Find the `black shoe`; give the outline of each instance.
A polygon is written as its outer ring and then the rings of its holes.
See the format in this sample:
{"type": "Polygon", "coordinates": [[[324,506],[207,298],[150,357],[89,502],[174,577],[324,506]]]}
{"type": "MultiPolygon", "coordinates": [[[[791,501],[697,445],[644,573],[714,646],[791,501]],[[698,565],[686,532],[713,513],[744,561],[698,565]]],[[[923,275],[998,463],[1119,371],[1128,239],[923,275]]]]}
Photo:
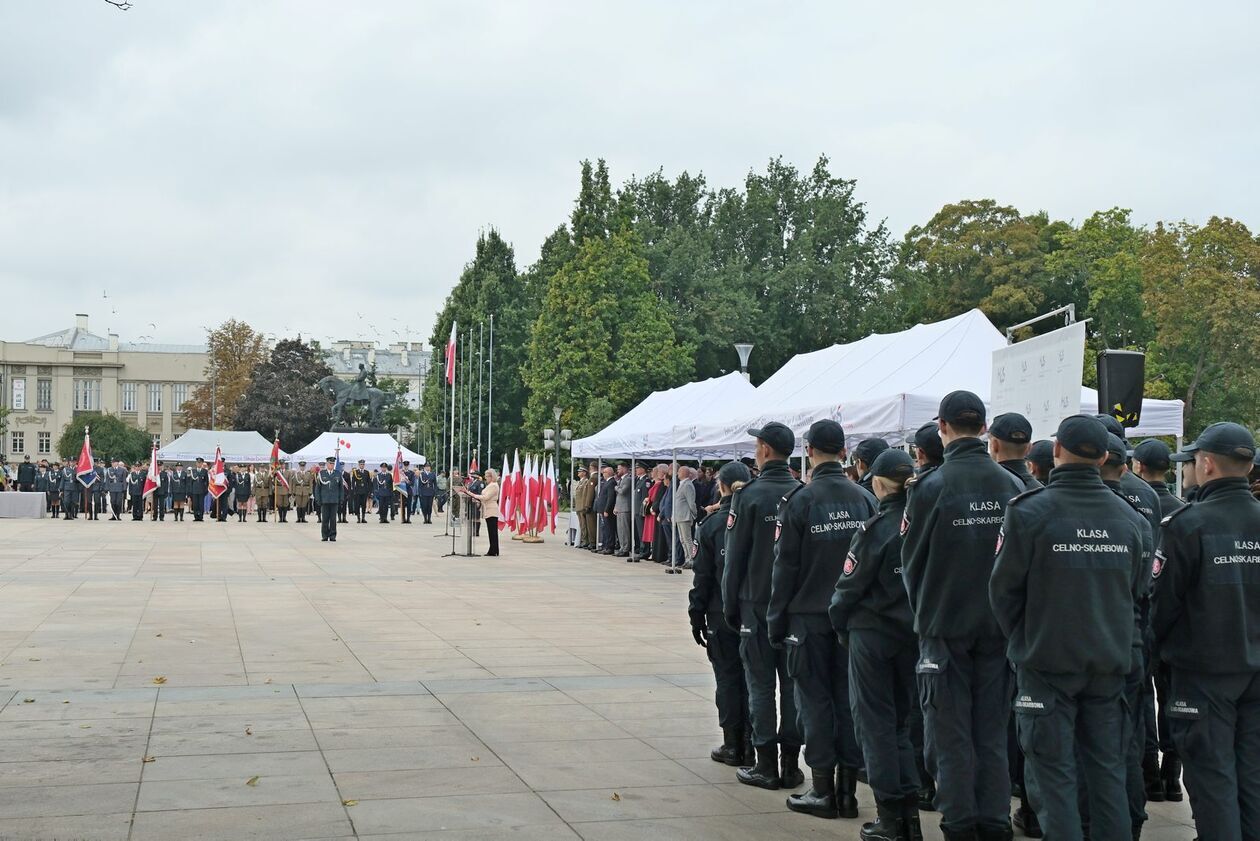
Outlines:
{"type": "Polygon", "coordinates": [[[741,730],[737,728],[723,728],[724,741],[722,745],[712,750],[710,755],[712,760],[733,767],[740,767],[743,763],[743,735],[741,730]]]}
{"type": "Polygon", "coordinates": [[[1164,800],[1171,802],[1183,802],[1183,793],[1180,781],[1182,766],[1179,758],[1175,755],[1165,753],[1160,773],[1164,784],[1164,800]]]}
{"type": "MultiPolygon", "coordinates": [[[[782,746],[780,750],[781,754],[781,784],[783,788],[797,788],[805,783],[805,777],[799,766],[800,747],[796,746],[782,746]]],[[[681,568],[676,570],[681,575],[681,568]]]]}
{"type": "Polygon", "coordinates": [[[1014,827],[1020,830],[1024,837],[1031,838],[1042,838],[1044,834],[1036,814],[1031,808],[1022,804],[1014,813],[1012,818],[1014,827]]]}
{"type": "Polygon", "coordinates": [[[919,812],[919,798],[918,794],[906,795],[902,800],[902,816],[905,823],[907,841],[924,841],[919,812]]]}
{"type": "Polygon", "coordinates": [[[837,806],[840,817],[852,819],[859,816],[856,792],[858,778],[856,769],[847,769],[842,767],[837,770],[836,791],[837,806]]]}
{"type": "Polygon", "coordinates": [[[944,841],[979,841],[979,837],[974,827],[964,830],[954,830],[948,829],[942,826],[941,829],[944,841]]]}
{"type": "Polygon", "coordinates": [[[757,762],[751,767],[737,769],[736,777],[739,782],[748,785],[770,790],[778,790],[781,786],[781,779],[778,772],[777,749],[775,745],[770,745],[756,748],[757,762]]]}
{"type": "Polygon", "coordinates": [[[1144,756],[1142,763],[1143,783],[1147,802],[1163,802],[1165,798],[1164,782],[1161,776],[1159,758],[1157,753],[1144,756]]]}
{"type": "MultiPolygon", "coordinates": [[[[877,799],[876,804],[877,816],[875,821],[864,824],[861,828],[859,835],[863,841],[908,841],[908,833],[901,800],[884,801],[877,799]]],[[[856,783],[856,775],[853,778],[856,783]]]]}
{"type": "Polygon", "coordinates": [[[1013,830],[1009,823],[1004,828],[996,828],[978,827],[976,831],[976,838],[980,841],[1013,841],[1014,835],[1013,830]]]}
{"type": "Polygon", "coordinates": [[[833,769],[812,769],[812,786],[803,794],[791,794],[786,800],[787,807],[792,811],[828,819],[834,819],[838,817],[834,784],[833,769]]]}

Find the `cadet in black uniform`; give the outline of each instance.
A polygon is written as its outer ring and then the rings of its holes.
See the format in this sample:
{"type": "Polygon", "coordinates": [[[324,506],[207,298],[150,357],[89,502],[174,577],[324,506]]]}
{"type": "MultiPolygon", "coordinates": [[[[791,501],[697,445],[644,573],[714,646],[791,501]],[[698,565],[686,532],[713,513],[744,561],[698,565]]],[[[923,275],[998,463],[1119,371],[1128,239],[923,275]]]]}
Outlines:
{"type": "Polygon", "coordinates": [[[128,476],[126,482],[128,494],[130,500],[132,517],[133,521],[143,520],[143,513],[144,505],[143,492],[145,480],[145,474],[140,465],[136,463],[128,476]]]}
{"type": "Polygon", "coordinates": [[[1032,427],[1030,422],[1023,415],[1013,412],[1008,412],[995,417],[989,428],[989,451],[994,461],[1012,473],[1023,485],[1024,490],[1032,490],[1044,484],[1032,475],[1027,465],[1026,458],[1031,446],[1032,427]]]}
{"type": "Polygon", "coordinates": [[[943,463],[944,445],[940,438],[936,422],[929,422],[918,429],[914,436],[916,472],[922,472],[925,468],[938,466],[943,463]]]}
{"type": "Polygon", "coordinates": [[[1035,442],[1031,446],[1027,455],[1026,460],[1029,471],[1041,484],[1048,484],[1050,472],[1054,469],[1053,448],[1053,441],[1043,439],[1035,442]]]}
{"type": "MultiPolygon", "coordinates": [[[[919,795],[919,809],[927,811],[935,810],[934,802],[936,793],[934,780],[927,768],[925,757],[924,733],[922,709],[917,700],[911,709],[910,726],[911,739],[914,746],[921,784],[919,795]]],[[[933,421],[922,425],[914,435],[916,470],[916,476],[941,465],[944,458],[944,445],[940,438],[937,422],[933,421]]]]}
{"type": "Polygon", "coordinates": [[[787,459],[795,447],[795,434],[782,423],[772,422],[748,432],[757,439],[755,459],[761,474],[733,495],[731,509],[726,518],[726,563],[722,579],[722,602],[726,623],[741,634],[740,650],[749,691],[749,713],[757,759],[756,765],[736,771],[739,782],[768,789],[796,788],[805,781],[798,764],[802,742],[792,681],[787,672],[785,652],[772,649],[766,627],[766,611],[770,599],[777,510],[783,497],[801,484],[788,471],[787,459]],[[776,729],[776,687],[778,692],[778,720],[776,729]]]}
{"type": "Polygon", "coordinates": [[[1027,786],[1047,837],[1060,841],[1074,841],[1083,837],[1078,798],[1078,764],[1087,787],[1091,837],[1116,841],[1132,837],[1125,793],[1123,694],[1126,677],[1141,660],[1138,601],[1148,584],[1146,524],[1141,515],[1102,483],[1098,468],[1107,458],[1107,431],[1096,419],[1081,415],[1064,419],[1056,432],[1055,469],[1049,486],[1021,494],[1007,509],[989,589],[993,611],[1009,640],[1008,655],[1017,668],[1018,692],[1014,706],[1021,742],[1025,753],[1027,786]]]}
{"type": "Polygon", "coordinates": [[[854,464],[857,469],[859,478],[858,484],[870,493],[872,488],[871,466],[880,453],[889,448],[887,442],[879,438],[872,438],[861,441],[853,450],[854,464]]]}
{"type": "Polygon", "coordinates": [[[190,498],[189,504],[194,515],[194,521],[201,522],[204,517],[204,504],[208,488],[209,475],[204,458],[198,457],[194,466],[189,471],[188,485],[190,498]]]}
{"type": "Polygon", "coordinates": [[[253,477],[244,464],[240,464],[235,477],[235,507],[239,522],[246,522],[248,504],[252,491],[253,477]]]}
{"type": "Polygon", "coordinates": [[[878,514],[866,521],[852,542],[828,610],[832,626],[848,649],[850,701],[856,731],[865,758],[868,777],[876,801],[877,819],[863,826],[860,835],[870,841],[902,841],[923,838],[918,819],[920,776],[910,732],[910,711],[917,706],[915,672],[918,650],[910,608],[901,574],[901,522],[905,506],[905,485],[914,473],[914,462],[901,450],[889,449],[877,456],[872,466],[873,488],[879,500],[878,514]]]}
{"type": "Polygon", "coordinates": [[[1199,481],[1196,476],[1194,456],[1193,452],[1183,451],[1170,455],[1170,462],[1176,466],[1180,473],[1181,485],[1181,497],[1185,503],[1193,502],[1197,498],[1199,481]]]}
{"type": "Polygon", "coordinates": [[[988,457],[985,444],[978,437],[985,429],[986,406],[976,394],[956,390],[941,400],[938,426],[946,457],[941,467],[924,472],[909,490],[903,525],[903,574],[921,645],[917,667],[929,770],[936,781],[942,831],[947,839],[1002,839],[1011,837],[1007,726],[1010,692],[1004,638],[989,605],[975,594],[984,592],[992,570],[994,549],[1007,502],[1023,490],[1018,480],[988,457]]]}
{"type": "Polygon", "coordinates": [[[321,540],[335,542],[337,537],[338,509],[342,503],[344,491],[342,471],[336,468],[336,457],[327,457],[325,468],[318,473],[316,489],[319,494],[320,506],[321,540]]]}
{"type": "Polygon", "coordinates": [[[689,615],[693,637],[698,645],[706,649],[716,680],[715,701],[724,744],[710,752],[713,760],[730,766],[751,765],[755,762],[748,719],[748,688],[739,651],[740,636],[724,624],[721,594],[721,582],[725,564],[725,526],[730,510],[732,494],[751,480],[749,469],[739,462],[729,462],[718,471],[717,481],[720,492],[719,508],[697,526],[693,560],[694,581],[689,596],[689,615]]]}
{"type": "Polygon", "coordinates": [[[849,695],[848,651],[839,644],[828,616],[831,598],[844,566],[851,540],[862,524],[879,509],[874,496],[846,477],[842,464],[845,440],[841,425],[833,420],[820,420],[811,425],[805,439],[805,451],[812,465],[811,482],[787,493],[779,512],[770,597],[766,620],[771,647],[780,650],[786,647],[787,670],[794,683],[796,702],[805,740],[805,760],[812,772],[812,786],[806,793],[787,797],[789,809],[826,818],[859,816],[855,792],[862,755],[854,733],[849,695]]]}
{"type": "Polygon", "coordinates": [[[372,473],[365,468],[365,459],[360,459],[351,476],[352,512],[356,517],[358,523],[366,523],[367,499],[371,492],[373,482],[372,473]]]}
{"type": "Polygon", "coordinates": [[[1167,445],[1156,439],[1149,439],[1137,445],[1133,452],[1133,472],[1150,486],[1156,495],[1162,520],[1184,505],[1184,501],[1172,492],[1166,482],[1167,474],[1171,466],[1171,451],[1167,445]]]}
{"type": "Polygon", "coordinates": [[[1254,438],[1244,427],[1229,422],[1209,425],[1186,451],[1193,453],[1200,490],[1196,500],[1164,520],[1160,552],[1156,555],[1152,623],[1160,656],[1171,666],[1171,692],[1167,711],[1172,737],[1182,760],[1197,830],[1202,840],[1260,838],[1260,503],[1250,494],[1247,477],[1256,451],[1254,438]]]}

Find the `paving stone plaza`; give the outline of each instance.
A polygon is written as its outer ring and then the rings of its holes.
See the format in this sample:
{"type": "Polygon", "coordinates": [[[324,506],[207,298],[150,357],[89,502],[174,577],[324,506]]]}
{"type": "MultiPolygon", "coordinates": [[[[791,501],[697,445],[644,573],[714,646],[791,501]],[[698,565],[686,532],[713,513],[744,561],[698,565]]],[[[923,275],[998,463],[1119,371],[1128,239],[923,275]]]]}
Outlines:
{"type": "MultiPolygon", "coordinates": [[[[452,546],[439,525],[343,524],[337,543],[322,543],[314,519],[309,524],[0,521],[0,838],[109,841],[174,839],[517,839],[521,841],[857,838],[861,821],[826,821],[786,812],[784,795],[735,784],[733,770],[707,758],[719,738],[707,659],[690,637],[684,605],[691,576],[666,576],[655,563],[635,564],[565,548],[559,535],[533,547],[505,541],[501,558],[441,557],[452,546]]],[[[1188,804],[1152,804],[1144,839],[1193,839],[1188,804]]],[[[874,817],[868,788],[861,787],[863,821],[874,817]]],[[[927,836],[939,839],[935,816],[924,813],[927,836]]]]}

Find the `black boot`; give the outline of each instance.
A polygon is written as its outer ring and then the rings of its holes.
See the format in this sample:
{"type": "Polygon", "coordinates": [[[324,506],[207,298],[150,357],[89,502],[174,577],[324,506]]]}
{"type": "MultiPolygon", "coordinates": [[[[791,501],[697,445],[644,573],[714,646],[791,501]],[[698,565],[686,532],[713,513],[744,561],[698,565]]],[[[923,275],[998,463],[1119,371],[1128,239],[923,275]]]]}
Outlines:
{"type": "Polygon", "coordinates": [[[942,826],[941,829],[944,841],[979,841],[979,837],[974,826],[965,830],[948,829],[942,826]]]}
{"type": "MultiPolygon", "coordinates": [[[[907,828],[903,813],[903,800],[884,800],[876,799],[877,816],[875,821],[864,824],[860,831],[860,838],[864,841],[908,841],[907,828]]],[[[856,782],[856,774],[852,777],[856,782]]]]}
{"type": "Polygon", "coordinates": [[[775,745],[771,745],[756,747],[756,764],[751,767],[737,769],[737,780],[744,784],[771,790],[778,790],[781,786],[781,780],[778,773],[777,754],[777,749],[775,745]]]}
{"type": "Polygon", "coordinates": [[[1044,834],[1036,814],[1024,798],[1019,808],[1015,810],[1013,817],[1013,825],[1020,830],[1023,836],[1029,838],[1042,838],[1044,834]]]}
{"type": "Polygon", "coordinates": [[[902,798],[902,814],[906,829],[906,836],[909,841],[923,841],[923,833],[919,813],[919,795],[913,793],[902,798]]]}
{"type": "Polygon", "coordinates": [[[756,754],[754,745],[751,725],[746,724],[744,729],[743,748],[743,755],[744,759],[741,764],[744,766],[750,766],[756,763],[756,754]]]}
{"type": "Polygon", "coordinates": [[[834,785],[833,769],[811,769],[812,779],[812,787],[802,794],[791,794],[786,800],[787,807],[792,811],[822,818],[835,819],[838,815],[834,785]]]}
{"type": "Polygon", "coordinates": [[[799,766],[800,746],[785,746],[781,747],[781,784],[783,788],[796,788],[804,784],[805,780],[804,775],[799,766]]]}
{"type": "Polygon", "coordinates": [[[1009,823],[1004,828],[989,828],[981,827],[977,829],[976,834],[977,841],[1013,841],[1014,835],[1011,825],[1009,823]]]}
{"type": "Polygon", "coordinates": [[[742,756],[743,734],[739,728],[723,728],[724,743],[711,751],[711,760],[730,766],[739,767],[742,763],[742,756]]]}
{"type": "Polygon", "coordinates": [[[1165,798],[1164,785],[1160,770],[1159,754],[1149,754],[1144,756],[1142,763],[1143,781],[1146,799],[1149,802],[1163,802],[1165,798]]]}
{"type": "Polygon", "coordinates": [[[852,819],[859,816],[856,792],[858,778],[856,769],[848,769],[841,767],[837,771],[836,794],[837,806],[840,817],[852,819]]]}
{"type": "Polygon", "coordinates": [[[1161,767],[1161,776],[1164,786],[1164,800],[1172,802],[1180,802],[1184,799],[1180,781],[1182,765],[1177,755],[1165,753],[1163,759],[1163,763],[1161,767]]]}

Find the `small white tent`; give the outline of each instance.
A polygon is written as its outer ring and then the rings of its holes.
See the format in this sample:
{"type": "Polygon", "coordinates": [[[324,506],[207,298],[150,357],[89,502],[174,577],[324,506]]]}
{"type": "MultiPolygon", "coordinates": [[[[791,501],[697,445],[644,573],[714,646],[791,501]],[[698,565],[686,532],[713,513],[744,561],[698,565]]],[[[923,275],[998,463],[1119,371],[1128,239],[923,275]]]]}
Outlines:
{"type": "MultiPolygon", "coordinates": [[[[304,460],[309,466],[318,463],[335,454],[340,442],[340,455],[344,466],[356,464],[362,458],[370,469],[382,463],[393,464],[400,445],[392,435],[379,433],[323,432],[312,442],[285,458],[292,467],[304,460]]],[[[403,460],[419,466],[427,461],[425,457],[403,446],[401,450],[403,460]]]]}
{"type": "MultiPolygon", "coordinates": [[[[255,431],[222,431],[199,429],[190,429],[166,446],[159,449],[158,458],[163,461],[189,463],[200,457],[210,461],[214,458],[216,447],[220,447],[226,464],[265,463],[269,461],[273,443],[255,431]]],[[[282,460],[288,457],[282,452],[282,460]]]]}
{"type": "MultiPolygon", "coordinates": [[[[573,441],[572,450],[574,458],[669,458],[672,454],[673,426],[695,422],[721,411],[724,406],[741,405],[757,391],[742,374],[735,372],[719,377],[686,384],[676,388],[651,393],[643,401],[607,427],[593,435],[573,441]]],[[[689,459],[695,456],[679,451],[677,457],[689,459]]]]}

